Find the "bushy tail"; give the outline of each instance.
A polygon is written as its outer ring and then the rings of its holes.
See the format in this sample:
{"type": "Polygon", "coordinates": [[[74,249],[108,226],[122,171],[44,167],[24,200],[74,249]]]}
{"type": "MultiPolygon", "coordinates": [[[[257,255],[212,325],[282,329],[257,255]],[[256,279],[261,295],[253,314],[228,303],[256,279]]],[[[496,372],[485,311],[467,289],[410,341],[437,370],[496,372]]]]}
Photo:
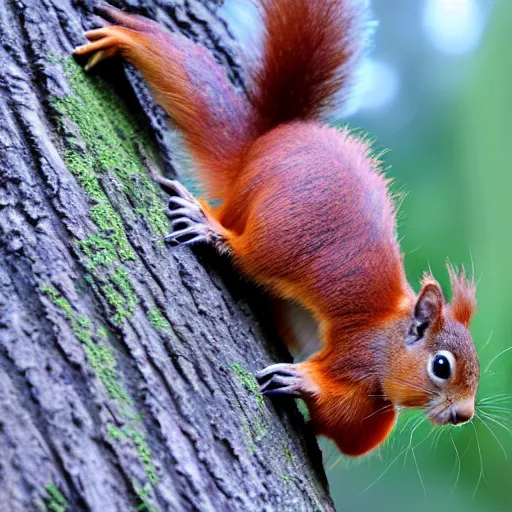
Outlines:
{"type": "Polygon", "coordinates": [[[346,98],[354,68],[363,51],[366,37],[366,0],[260,0],[264,29],[261,68],[256,72],[251,89],[251,100],[259,115],[262,129],[267,130],[289,121],[315,119],[325,114],[328,110],[337,108],[346,98]]]}

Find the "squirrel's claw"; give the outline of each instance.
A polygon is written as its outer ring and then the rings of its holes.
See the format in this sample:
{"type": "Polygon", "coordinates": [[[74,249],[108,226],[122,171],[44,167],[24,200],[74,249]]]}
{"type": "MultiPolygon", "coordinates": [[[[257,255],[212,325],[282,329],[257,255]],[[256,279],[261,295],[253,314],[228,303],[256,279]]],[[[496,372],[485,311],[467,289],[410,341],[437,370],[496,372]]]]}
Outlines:
{"type": "Polygon", "coordinates": [[[165,192],[171,196],[171,199],[175,198],[181,200],[181,204],[185,204],[183,201],[187,202],[187,206],[191,203],[200,209],[200,206],[197,201],[192,194],[188,191],[186,187],[182,185],[179,181],[175,180],[171,180],[160,176],[155,176],[155,180],[165,192]]]}
{"type": "Polygon", "coordinates": [[[314,393],[313,387],[309,381],[308,377],[303,373],[297,365],[291,364],[282,363],[272,365],[257,373],[256,378],[260,386],[260,391],[266,395],[285,395],[293,397],[302,397],[314,393]]]}
{"type": "Polygon", "coordinates": [[[98,63],[111,57],[115,56],[115,52],[111,50],[100,50],[93,54],[88,60],[84,67],[84,71],[88,71],[98,64],[98,63]]]}
{"type": "MultiPolygon", "coordinates": [[[[190,245],[202,242],[208,242],[209,240],[207,231],[204,226],[197,224],[193,224],[188,227],[174,231],[164,237],[164,240],[169,243],[177,245],[190,245]]],[[[183,220],[179,219],[175,225],[184,224],[183,220]]]]}
{"type": "Polygon", "coordinates": [[[199,204],[185,187],[175,180],[168,180],[164,178],[156,179],[167,193],[172,194],[169,200],[168,207],[166,214],[171,221],[171,225],[174,231],[164,238],[167,242],[184,245],[190,245],[194,243],[204,242],[208,242],[212,235],[212,231],[204,214],[199,204]]]}
{"type": "Polygon", "coordinates": [[[166,213],[171,222],[174,231],[164,238],[165,241],[176,245],[191,245],[197,243],[207,243],[214,246],[221,253],[230,252],[230,249],[222,235],[218,233],[205,213],[201,205],[193,196],[182,184],[175,180],[170,180],[159,176],[155,178],[165,192],[171,195],[166,213]]]}

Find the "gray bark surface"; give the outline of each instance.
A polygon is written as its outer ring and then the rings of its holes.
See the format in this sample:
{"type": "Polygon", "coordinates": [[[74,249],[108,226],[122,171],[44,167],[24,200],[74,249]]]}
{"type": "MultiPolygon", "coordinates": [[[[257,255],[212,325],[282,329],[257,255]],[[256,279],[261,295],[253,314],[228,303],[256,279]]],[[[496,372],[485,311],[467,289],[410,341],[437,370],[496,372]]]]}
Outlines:
{"type": "MultiPolygon", "coordinates": [[[[165,198],[149,178],[148,164],[159,167],[171,178],[179,168],[177,135],[152,101],[136,73],[113,61],[102,65],[97,77],[85,75],[69,56],[74,46],[84,43],[83,30],[93,27],[92,2],[69,0],[0,0],[0,510],[10,511],[190,511],[286,511],[333,510],[316,440],[293,402],[273,404],[259,394],[252,372],[288,357],[268,324],[264,300],[248,284],[241,281],[226,262],[207,249],[169,249],[160,240],[169,227],[164,216],[165,198]]],[[[241,85],[232,38],[215,12],[219,2],[130,0],[125,6],[159,21],[210,47],[236,84],[241,85]]]]}

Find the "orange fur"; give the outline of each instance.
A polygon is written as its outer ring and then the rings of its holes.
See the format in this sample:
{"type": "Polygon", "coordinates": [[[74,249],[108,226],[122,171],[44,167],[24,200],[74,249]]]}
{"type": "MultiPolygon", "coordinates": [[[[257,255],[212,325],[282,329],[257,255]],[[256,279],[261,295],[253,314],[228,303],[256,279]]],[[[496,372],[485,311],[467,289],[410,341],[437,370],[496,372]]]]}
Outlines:
{"type": "Polygon", "coordinates": [[[468,279],[464,268],[458,273],[456,268],[449,265],[448,268],[452,292],[451,310],[453,315],[459,322],[468,327],[471,319],[476,312],[477,308],[476,296],[476,286],[473,278],[468,279]]]}
{"type": "Polygon", "coordinates": [[[267,130],[290,121],[315,119],[328,110],[336,107],[336,102],[345,99],[354,66],[362,52],[365,34],[362,25],[364,18],[362,3],[351,0],[326,1],[296,0],[261,0],[260,5],[264,27],[263,49],[260,68],[255,71],[251,99],[257,110],[263,129],[267,130]]]}
{"type": "Polygon", "coordinates": [[[448,346],[457,360],[457,372],[446,398],[451,405],[460,397],[473,397],[478,380],[478,364],[467,328],[475,307],[474,286],[450,270],[454,298],[451,307],[445,305],[438,283],[428,282],[417,299],[406,279],[400,248],[395,236],[395,211],[388,184],[366,142],[346,131],[322,125],[318,120],[327,107],[334,107],[340,89],[346,93],[349,76],[362,49],[361,12],[351,0],[260,0],[265,29],[261,65],[251,76],[248,100],[231,87],[224,72],[205,49],[179,35],[168,33],[149,20],[102,7],[99,13],[120,25],[89,32],[90,44],[76,49],[76,54],[95,55],[97,60],[119,54],[139,68],[160,102],[181,129],[211,195],[222,200],[221,206],[213,209],[201,203],[211,226],[225,239],[241,271],[279,297],[294,300],[310,311],[317,321],[323,345],[320,351],[297,367],[311,386],[305,396],[317,431],[333,439],[344,453],[358,456],[378,446],[392,431],[398,406],[429,406],[434,391],[425,368],[433,353],[448,346]],[[419,345],[410,340],[424,315],[429,314],[429,329],[419,345]]]}

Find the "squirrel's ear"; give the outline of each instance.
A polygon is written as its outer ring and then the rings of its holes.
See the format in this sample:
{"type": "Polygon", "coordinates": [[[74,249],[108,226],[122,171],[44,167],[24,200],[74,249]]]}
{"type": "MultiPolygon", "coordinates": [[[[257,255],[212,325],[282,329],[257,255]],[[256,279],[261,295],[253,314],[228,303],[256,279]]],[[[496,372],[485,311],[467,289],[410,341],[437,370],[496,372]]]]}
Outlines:
{"type": "Polygon", "coordinates": [[[442,310],[444,303],[444,297],[441,289],[439,285],[436,281],[428,279],[424,281],[413,311],[413,316],[407,340],[407,343],[412,343],[422,339],[425,331],[429,326],[435,323],[441,318],[442,310]]]}

